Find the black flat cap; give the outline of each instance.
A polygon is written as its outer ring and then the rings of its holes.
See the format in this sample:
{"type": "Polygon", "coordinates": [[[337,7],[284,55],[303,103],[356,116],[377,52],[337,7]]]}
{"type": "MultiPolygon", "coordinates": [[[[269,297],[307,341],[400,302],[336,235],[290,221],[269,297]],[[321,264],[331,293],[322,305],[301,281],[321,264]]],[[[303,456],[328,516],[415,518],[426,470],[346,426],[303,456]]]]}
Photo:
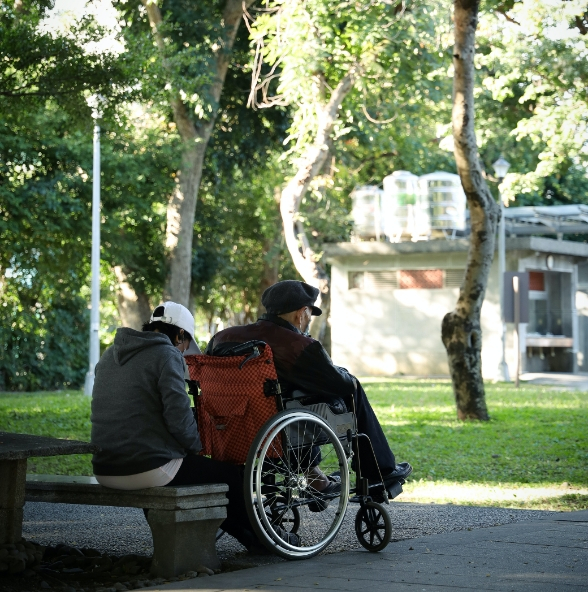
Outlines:
{"type": "Polygon", "coordinates": [[[277,315],[284,314],[295,311],[305,306],[311,307],[312,315],[319,316],[322,314],[322,310],[314,305],[319,293],[318,289],[304,282],[293,280],[285,280],[277,283],[266,289],[262,295],[261,301],[263,305],[268,313],[277,315]]]}

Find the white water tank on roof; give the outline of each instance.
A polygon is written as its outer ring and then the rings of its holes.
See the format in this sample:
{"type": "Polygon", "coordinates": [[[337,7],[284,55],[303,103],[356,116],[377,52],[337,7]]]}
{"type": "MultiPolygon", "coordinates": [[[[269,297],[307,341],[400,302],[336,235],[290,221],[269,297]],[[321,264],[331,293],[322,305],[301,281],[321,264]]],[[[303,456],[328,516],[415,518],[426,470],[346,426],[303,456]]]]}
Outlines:
{"type": "Polygon", "coordinates": [[[382,209],[382,227],[385,235],[392,241],[398,241],[403,234],[410,234],[414,236],[427,235],[429,231],[427,201],[423,199],[419,192],[418,177],[407,171],[396,171],[390,175],[386,176],[383,181],[382,209]]]}
{"type": "Polygon", "coordinates": [[[354,189],[351,195],[352,199],[352,217],[354,225],[354,233],[356,237],[362,240],[379,240],[381,232],[380,200],[382,191],[376,186],[359,186],[354,189]]]}
{"type": "Polygon", "coordinates": [[[459,175],[445,172],[435,172],[419,177],[419,183],[420,193],[427,199],[431,230],[466,230],[466,197],[462,187],[459,175]]]}

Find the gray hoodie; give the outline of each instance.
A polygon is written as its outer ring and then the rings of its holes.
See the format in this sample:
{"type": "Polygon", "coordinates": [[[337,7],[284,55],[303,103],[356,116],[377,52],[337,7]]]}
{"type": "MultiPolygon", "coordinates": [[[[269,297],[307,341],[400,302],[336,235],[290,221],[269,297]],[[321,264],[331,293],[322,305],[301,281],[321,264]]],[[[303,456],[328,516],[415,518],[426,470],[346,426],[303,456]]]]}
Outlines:
{"type": "Polygon", "coordinates": [[[140,332],[125,327],[117,331],[113,345],[105,351],[96,367],[91,419],[92,425],[91,442],[101,448],[101,452],[94,455],[92,461],[95,474],[114,476],[138,474],[162,466],[173,459],[182,458],[188,453],[195,454],[200,451],[201,445],[197,427],[190,406],[190,401],[185,389],[184,376],[184,364],[181,353],[174,347],[166,335],[153,332],[140,332]]]}

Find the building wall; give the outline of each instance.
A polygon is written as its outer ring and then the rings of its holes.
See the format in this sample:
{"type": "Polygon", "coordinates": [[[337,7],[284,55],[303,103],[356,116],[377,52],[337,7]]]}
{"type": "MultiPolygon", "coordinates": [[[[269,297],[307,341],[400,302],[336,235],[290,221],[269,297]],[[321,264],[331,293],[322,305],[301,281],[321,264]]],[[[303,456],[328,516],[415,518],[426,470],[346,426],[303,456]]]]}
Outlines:
{"type": "MultiPolygon", "coordinates": [[[[332,266],[332,305],[331,316],[332,338],[332,356],[335,363],[347,368],[356,375],[392,376],[397,375],[448,375],[447,357],[441,338],[441,323],[445,314],[454,308],[458,295],[458,288],[426,289],[349,289],[348,273],[356,271],[439,269],[465,270],[466,252],[448,253],[422,253],[382,256],[339,258],[332,266]]],[[[495,378],[500,358],[500,317],[498,293],[498,270],[496,262],[492,267],[488,289],[482,311],[483,353],[482,363],[484,377],[495,378]]]]}

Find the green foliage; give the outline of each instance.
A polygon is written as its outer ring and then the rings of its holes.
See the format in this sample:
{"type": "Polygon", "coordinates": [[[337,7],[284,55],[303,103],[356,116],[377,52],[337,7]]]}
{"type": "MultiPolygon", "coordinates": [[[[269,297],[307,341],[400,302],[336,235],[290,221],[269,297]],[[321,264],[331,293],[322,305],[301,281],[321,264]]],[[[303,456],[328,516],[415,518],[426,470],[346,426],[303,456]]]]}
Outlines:
{"type": "Polygon", "coordinates": [[[162,111],[170,112],[170,102],[179,96],[186,106],[193,121],[206,120],[219,108],[211,95],[211,85],[214,81],[211,76],[211,63],[216,59],[214,54],[216,47],[222,47],[225,41],[222,23],[222,12],[225,3],[221,0],[208,0],[197,2],[186,0],[166,0],[158,3],[164,20],[159,29],[164,41],[163,56],[153,40],[147,13],[140,0],[114,0],[113,4],[121,16],[122,31],[128,50],[137,69],[141,84],[141,92],[145,100],[155,102],[162,111]]]}
{"type": "MultiPolygon", "coordinates": [[[[280,225],[278,208],[274,198],[274,189],[281,181],[276,163],[287,125],[287,113],[283,109],[256,111],[246,108],[247,88],[250,82],[250,53],[247,30],[242,26],[236,39],[220,102],[216,105],[210,95],[210,65],[215,47],[224,44],[224,32],[220,25],[224,2],[193,3],[180,0],[170,0],[160,4],[164,22],[160,27],[165,43],[165,60],[161,60],[153,41],[146,13],[139,1],[115,3],[123,19],[123,33],[128,47],[138,64],[144,100],[150,102],[152,115],[159,114],[173,128],[170,100],[179,95],[188,107],[192,119],[197,125],[217,112],[217,122],[209,142],[200,190],[194,233],[192,273],[192,294],[199,316],[211,321],[215,316],[250,318],[257,305],[264,258],[274,247],[276,231],[280,225]]],[[[180,153],[177,138],[171,136],[153,149],[154,163],[162,159],[172,167],[169,157],[173,151],[180,153]]],[[[165,234],[164,203],[174,187],[159,187],[161,204],[148,206],[157,216],[160,245],[165,234]]],[[[138,232],[127,238],[140,253],[145,241],[138,232]]],[[[145,274],[141,258],[135,258],[134,275],[145,274]]],[[[153,162],[137,166],[153,175],[153,162]]],[[[111,259],[114,265],[122,257],[114,253],[111,259]]],[[[160,269],[163,254],[156,249],[160,269]]],[[[130,278],[132,285],[141,290],[134,278],[130,278]]]]}
{"type": "Polygon", "coordinates": [[[245,91],[250,81],[248,32],[243,28],[235,42],[232,65],[228,72],[214,130],[208,146],[206,163],[200,188],[194,239],[192,287],[196,309],[210,321],[217,316],[243,322],[254,318],[260,294],[259,287],[266,263],[270,260],[279,259],[281,271],[291,277],[293,267],[280,244],[281,224],[276,192],[284,180],[285,164],[278,162],[289,121],[287,109],[253,110],[246,107],[247,95],[245,91]]]}
{"type": "MultiPolygon", "coordinates": [[[[89,270],[92,143],[90,110],[85,99],[86,91],[100,91],[112,97],[121,70],[113,66],[111,56],[96,56],[86,51],[84,43],[100,38],[100,33],[89,20],[60,35],[47,35],[39,28],[40,20],[49,4],[31,2],[28,10],[15,16],[4,4],[0,12],[0,26],[7,35],[1,35],[0,104],[0,240],[3,246],[0,252],[0,389],[23,390],[80,386],[87,368],[87,293],[85,287],[89,270]]],[[[104,200],[105,223],[103,233],[108,250],[133,271],[136,259],[145,259],[138,281],[160,288],[162,242],[155,238],[144,206],[145,200],[138,174],[129,178],[140,166],[144,175],[147,160],[153,160],[153,155],[144,148],[158,144],[157,134],[144,124],[138,132],[125,123],[123,111],[118,115],[111,109],[106,112],[112,119],[103,121],[126,132],[126,137],[105,147],[103,163],[107,194],[104,200]],[[143,243],[141,254],[129,247],[128,236],[139,232],[143,243]],[[151,244],[144,239],[151,235],[151,244]],[[159,256],[157,265],[151,261],[159,256]]],[[[161,202],[157,173],[163,168],[170,187],[173,183],[163,160],[147,165],[157,198],[161,202]]]]}
{"type": "Polygon", "coordinates": [[[9,111],[20,113],[34,105],[43,105],[45,100],[58,97],[61,108],[76,116],[88,114],[90,109],[80,98],[84,93],[99,92],[106,97],[121,96],[124,92],[120,85],[131,86],[130,73],[124,66],[124,62],[109,52],[93,53],[87,50],[88,45],[101,40],[105,31],[87,18],[71,26],[69,30],[54,34],[42,28],[42,21],[53,4],[51,0],[32,0],[26,2],[25,9],[15,13],[13,1],[0,4],[0,96],[3,114],[9,111]]]}
{"type": "Polygon", "coordinates": [[[503,184],[503,193],[517,205],[558,204],[585,202],[588,198],[587,152],[588,122],[586,115],[588,104],[586,85],[588,79],[586,31],[582,23],[586,13],[586,5],[584,1],[558,2],[556,10],[552,1],[521,0],[508,7],[509,21],[499,14],[488,14],[482,19],[479,40],[482,48],[477,62],[481,68],[479,105],[481,109],[478,126],[485,131],[488,142],[481,150],[489,171],[493,159],[503,150],[514,167],[503,184]]]}
{"type": "Polygon", "coordinates": [[[32,109],[17,116],[0,117],[0,190],[0,240],[4,246],[0,253],[0,322],[2,336],[0,340],[0,389],[28,390],[81,384],[86,367],[87,333],[86,304],[79,296],[87,271],[84,249],[88,247],[90,220],[88,213],[89,190],[79,173],[79,153],[84,151],[83,134],[68,131],[67,117],[50,106],[47,110],[32,109]]]}
{"type": "MultiPolygon", "coordinates": [[[[83,384],[87,365],[87,338],[89,326],[86,301],[77,296],[64,299],[55,294],[42,294],[37,296],[34,303],[27,306],[20,287],[10,281],[0,308],[0,386],[0,391],[9,390],[62,389],[83,384]],[[15,287],[21,293],[17,296],[13,291],[15,287]]],[[[50,293],[50,288],[45,287],[45,291],[50,293]]]]}
{"type": "Polygon", "coordinates": [[[266,102],[291,105],[294,111],[289,140],[293,142],[293,155],[297,154],[313,141],[321,114],[321,107],[327,102],[331,92],[347,74],[354,73],[356,78],[355,89],[346,101],[346,117],[341,117],[334,134],[335,139],[351,133],[354,122],[371,118],[364,115],[368,109],[375,110],[379,119],[393,116],[404,102],[415,104],[426,94],[433,98],[437,91],[426,82],[439,66],[439,45],[437,36],[443,28],[436,26],[442,13],[441,4],[433,0],[425,3],[412,2],[399,4],[350,1],[327,2],[323,0],[295,1],[277,0],[267,4],[267,8],[254,20],[252,36],[260,55],[272,69],[256,83],[262,96],[270,97],[266,102]],[[273,81],[279,75],[277,86],[273,81]]]}
{"type": "Polygon", "coordinates": [[[179,157],[177,148],[180,142],[174,126],[170,126],[168,120],[156,110],[140,105],[135,105],[126,109],[119,109],[116,119],[105,122],[101,145],[102,161],[102,185],[101,189],[103,218],[101,237],[103,246],[102,259],[112,267],[119,265],[124,269],[130,283],[137,292],[143,292],[156,299],[160,298],[166,271],[164,244],[167,199],[173,190],[179,157]]]}

